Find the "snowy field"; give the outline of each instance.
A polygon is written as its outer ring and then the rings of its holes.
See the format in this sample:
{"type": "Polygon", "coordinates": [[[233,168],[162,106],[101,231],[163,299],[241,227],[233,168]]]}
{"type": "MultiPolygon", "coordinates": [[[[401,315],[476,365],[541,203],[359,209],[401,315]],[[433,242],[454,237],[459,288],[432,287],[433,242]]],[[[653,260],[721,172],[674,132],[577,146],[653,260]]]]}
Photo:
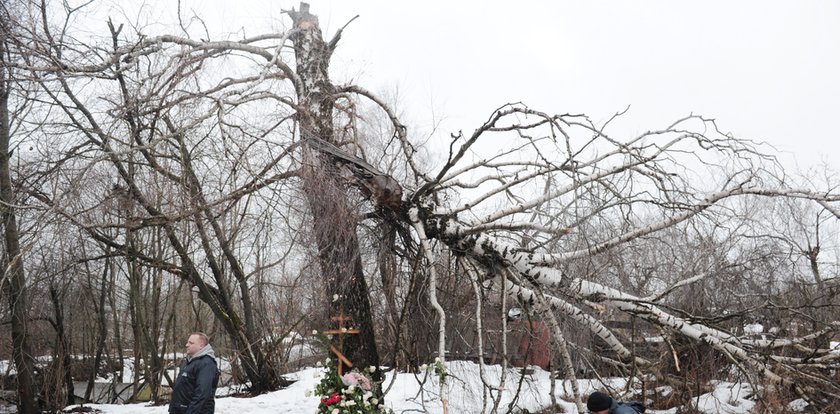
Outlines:
{"type": "MultiPolygon", "coordinates": [[[[219,389],[216,404],[216,413],[280,414],[316,414],[319,398],[312,394],[323,373],[322,368],[307,368],[287,377],[297,382],[285,389],[251,398],[223,397],[229,390],[219,389]]],[[[389,373],[384,385],[387,390],[386,405],[396,413],[442,413],[439,383],[434,375],[399,374],[395,377],[389,373]]],[[[484,401],[479,366],[471,362],[456,361],[447,363],[450,382],[448,387],[450,413],[490,413],[493,404],[491,396],[484,401]]],[[[533,372],[522,377],[517,370],[508,370],[498,412],[507,412],[521,379],[521,391],[519,397],[514,403],[513,413],[537,412],[549,406],[550,381],[548,373],[537,368],[533,372]]],[[[704,413],[750,413],[755,404],[750,398],[751,392],[747,385],[719,382],[713,392],[701,396],[695,400],[697,409],[704,413]]],[[[167,406],[152,407],[147,404],[109,405],[94,405],[84,405],[99,410],[104,413],[123,414],[167,414],[167,406]]],[[[558,381],[556,389],[557,402],[563,407],[556,412],[578,413],[576,406],[567,400],[572,393],[568,383],[558,381]]],[[[486,366],[484,376],[490,384],[498,384],[501,369],[497,366],[486,366]]],[[[579,382],[581,395],[585,395],[599,387],[599,383],[583,380],[579,382]]],[[[647,410],[652,414],[676,414],[676,407],[669,410],[647,410]]],[[[797,400],[788,407],[793,411],[801,411],[805,404],[797,400]]],[[[619,390],[624,384],[624,379],[612,379],[609,384],[619,390]]]]}
{"type": "MultiPolygon", "coordinates": [[[[315,414],[320,399],[312,393],[324,373],[324,368],[307,368],[286,376],[295,383],[285,389],[250,398],[228,397],[240,389],[221,388],[217,390],[216,413],[264,413],[315,414]]],[[[496,389],[501,388],[498,412],[507,412],[513,403],[513,413],[538,412],[550,406],[550,382],[548,373],[536,367],[531,367],[533,372],[523,376],[518,369],[506,370],[504,387],[498,387],[502,371],[500,366],[485,366],[483,378],[496,389]],[[514,400],[518,388],[519,397],[514,400]]],[[[434,375],[388,373],[383,386],[387,391],[385,404],[396,413],[442,413],[439,382],[434,375]]],[[[448,394],[450,413],[491,413],[496,394],[484,396],[479,365],[473,362],[451,361],[446,364],[449,375],[448,394]]],[[[748,414],[755,405],[749,385],[719,382],[713,391],[694,399],[695,408],[704,413],[748,414]]],[[[124,414],[167,414],[167,406],[156,407],[142,403],[121,405],[111,404],[84,404],[103,413],[124,414]]],[[[572,388],[568,382],[557,381],[555,393],[561,412],[572,414],[579,412],[572,401],[572,388]]],[[[596,381],[580,380],[579,391],[583,396],[603,386],[596,381]]],[[[608,380],[610,388],[618,390],[623,389],[627,379],[615,378],[608,380]]],[[[791,412],[804,411],[806,404],[799,399],[787,405],[791,412]]],[[[123,382],[131,381],[133,364],[127,359],[123,382]]],[[[8,373],[15,372],[9,361],[0,361],[0,371],[8,373]]],[[[676,407],[668,410],[647,410],[651,414],[676,414],[676,407]]],[[[831,342],[834,352],[840,352],[840,342],[831,342]]],[[[227,361],[222,360],[222,370],[231,369],[227,361]]],[[[658,389],[659,394],[667,397],[668,389],[658,389]]],[[[105,382],[113,380],[102,378],[105,382]]]]}

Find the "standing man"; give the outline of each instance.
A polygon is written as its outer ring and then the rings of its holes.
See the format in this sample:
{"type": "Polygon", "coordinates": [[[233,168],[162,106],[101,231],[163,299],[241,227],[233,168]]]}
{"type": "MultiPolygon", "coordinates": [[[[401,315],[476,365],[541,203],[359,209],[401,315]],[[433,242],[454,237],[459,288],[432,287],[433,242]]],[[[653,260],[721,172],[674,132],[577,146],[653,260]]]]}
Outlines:
{"type": "Polygon", "coordinates": [[[218,384],[219,372],[214,352],[211,346],[207,335],[200,332],[193,332],[185,343],[187,356],[180,365],[179,374],[175,382],[169,409],[169,414],[214,414],[214,397],[216,388],[218,384]]]}

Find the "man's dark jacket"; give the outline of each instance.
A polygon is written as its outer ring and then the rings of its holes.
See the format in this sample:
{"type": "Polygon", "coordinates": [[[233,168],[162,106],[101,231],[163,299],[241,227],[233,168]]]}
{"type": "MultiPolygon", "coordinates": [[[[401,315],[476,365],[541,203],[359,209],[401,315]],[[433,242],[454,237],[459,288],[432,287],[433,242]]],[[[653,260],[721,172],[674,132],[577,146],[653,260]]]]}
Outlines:
{"type": "Polygon", "coordinates": [[[214,414],[214,396],[218,381],[218,371],[215,358],[211,355],[204,355],[183,361],[173,389],[172,397],[169,407],[169,414],[214,414]]]}
{"type": "Polygon", "coordinates": [[[613,399],[611,405],[609,409],[608,414],[639,414],[640,411],[635,410],[634,405],[639,404],[637,405],[644,407],[639,403],[634,401],[630,402],[623,402],[613,399]]]}

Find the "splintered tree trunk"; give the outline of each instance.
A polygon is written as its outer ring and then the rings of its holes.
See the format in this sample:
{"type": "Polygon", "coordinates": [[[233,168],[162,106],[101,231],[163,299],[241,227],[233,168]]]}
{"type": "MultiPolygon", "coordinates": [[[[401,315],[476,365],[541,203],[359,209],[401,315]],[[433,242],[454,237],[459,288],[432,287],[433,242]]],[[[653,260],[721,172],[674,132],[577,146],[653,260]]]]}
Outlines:
{"type": "MultiPolygon", "coordinates": [[[[356,228],[356,215],[346,191],[339,181],[330,158],[309,149],[305,141],[317,139],[336,145],[333,127],[333,108],[335,101],[335,89],[328,79],[328,67],[333,45],[324,42],[319,26],[317,17],[309,13],[307,3],[301,3],[301,11],[291,13],[297,33],[293,38],[297,66],[296,70],[300,80],[297,93],[299,100],[299,125],[307,171],[303,174],[304,188],[314,220],[314,235],[318,251],[318,259],[325,282],[331,315],[343,314],[352,317],[352,325],[360,330],[359,335],[347,335],[344,339],[344,353],[356,367],[379,366],[379,358],[376,346],[367,286],[360,255],[360,248],[356,228]],[[339,295],[337,300],[331,300],[334,294],[339,295]]],[[[379,379],[378,369],[374,379],[379,379]]]]}
{"type": "Polygon", "coordinates": [[[0,216],[2,220],[5,254],[3,266],[4,271],[2,289],[10,306],[12,347],[13,357],[17,373],[18,413],[25,414],[36,413],[34,380],[32,376],[34,363],[30,349],[27,328],[28,312],[29,306],[26,288],[25,272],[16,217],[13,206],[16,205],[11,178],[9,145],[11,135],[8,103],[10,82],[4,58],[6,54],[5,43],[0,40],[0,216]]]}

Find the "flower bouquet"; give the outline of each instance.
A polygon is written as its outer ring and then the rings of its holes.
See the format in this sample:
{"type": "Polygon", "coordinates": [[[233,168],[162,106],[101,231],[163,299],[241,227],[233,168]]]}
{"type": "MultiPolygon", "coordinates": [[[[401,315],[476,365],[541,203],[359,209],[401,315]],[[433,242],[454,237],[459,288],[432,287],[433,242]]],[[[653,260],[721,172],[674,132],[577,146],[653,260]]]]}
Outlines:
{"type": "Polygon", "coordinates": [[[377,397],[378,385],[372,381],[369,375],[375,371],[377,367],[371,367],[363,371],[355,370],[345,373],[341,376],[338,375],[336,362],[331,359],[326,359],[325,372],[320,383],[316,386],[315,393],[321,398],[318,408],[318,414],[372,414],[388,413],[392,412],[381,404],[381,399],[377,397]]]}

